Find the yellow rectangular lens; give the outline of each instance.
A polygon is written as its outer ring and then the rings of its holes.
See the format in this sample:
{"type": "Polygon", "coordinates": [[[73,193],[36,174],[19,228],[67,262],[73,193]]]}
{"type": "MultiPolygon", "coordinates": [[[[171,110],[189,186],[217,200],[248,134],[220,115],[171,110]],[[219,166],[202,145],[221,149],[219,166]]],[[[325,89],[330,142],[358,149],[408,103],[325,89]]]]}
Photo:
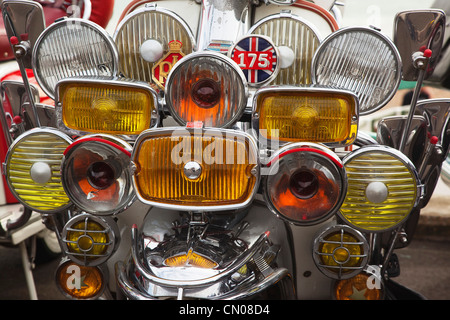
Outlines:
{"type": "Polygon", "coordinates": [[[250,203],[259,180],[256,145],[247,134],[224,134],[216,129],[212,135],[204,131],[180,129],[171,133],[159,134],[156,130],[142,138],[136,143],[133,160],[137,167],[134,178],[135,188],[142,201],[157,206],[178,208],[188,210],[206,208],[210,211],[241,207],[250,203]],[[189,166],[200,168],[195,172],[189,171],[189,166]]]}
{"type": "Polygon", "coordinates": [[[358,109],[356,97],[350,93],[324,89],[325,90],[310,91],[302,89],[296,90],[281,90],[277,87],[277,90],[267,90],[257,94],[255,109],[253,113],[254,121],[256,120],[260,135],[269,140],[277,139],[281,142],[309,142],[322,143],[334,146],[342,146],[351,144],[356,139],[358,119],[358,109]]]}
{"type": "Polygon", "coordinates": [[[60,103],[62,110],[62,121],[67,128],[80,132],[118,134],[127,135],[136,135],[149,128],[153,125],[152,120],[154,121],[156,106],[155,99],[150,87],[147,88],[143,85],[120,84],[116,82],[83,82],[74,80],[64,82],[58,86],[58,92],[60,103]]]}

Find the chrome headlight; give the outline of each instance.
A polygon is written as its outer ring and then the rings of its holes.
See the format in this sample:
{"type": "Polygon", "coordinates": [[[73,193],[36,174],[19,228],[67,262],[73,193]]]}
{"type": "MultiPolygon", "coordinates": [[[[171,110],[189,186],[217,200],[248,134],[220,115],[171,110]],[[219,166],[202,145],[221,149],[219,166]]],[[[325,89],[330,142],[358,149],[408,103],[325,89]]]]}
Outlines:
{"type": "Polygon", "coordinates": [[[167,80],[166,89],[166,101],[171,114],[182,126],[189,122],[202,121],[205,127],[227,127],[237,121],[243,113],[247,104],[248,89],[247,82],[243,73],[231,59],[221,54],[212,52],[199,52],[188,55],[173,68],[167,80]]]}
{"type": "Polygon", "coordinates": [[[271,83],[275,85],[293,85],[308,84],[312,83],[311,78],[311,64],[314,54],[320,43],[320,39],[318,33],[313,26],[303,19],[296,15],[288,13],[284,14],[278,14],[269,16],[258,21],[249,31],[249,33],[263,35],[269,37],[278,49],[280,53],[279,61],[280,69],[277,76],[271,83]]]}
{"type": "Polygon", "coordinates": [[[154,83],[163,89],[168,74],[175,63],[183,56],[194,51],[195,43],[195,39],[189,27],[182,18],[173,12],[154,6],[135,10],[124,18],[119,25],[114,35],[114,39],[119,52],[120,62],[120,72],[129,78],[154,83]],[[173,40],[178,46],[171,49],[170,44],[173,40]]]}
{"type": "Polygon", "coordinates": [[[348,91],[319,88],[272,87],[260,89],[255,94],[252,113],[252,128],[259,133],[259,141],[269,140],[270,141],[277,140],[281,143],[306,141],[307,142],[322,143],[328,146],[338,147],[351,144],[355,140],[358,126],[358,100],[354,94],[348,91]]]}
{"type": "Polygon", "coordinates": [[[62,241],[64,251],[71,260],[83,266],[94,266],[99,265],[104,262],[114,253],[118,246],[120,240],[119,235],[119,230],[117,225],[112,218],[106,217],[98,217],[87,214],[80,214],[70,219],[65,225],[62,232],[62,241]]]}
{"type": "Polygon", "coordinates": [[[65,151],[61,166],[61,170],[63,178],[63,186],[70,199],[81,209],[92,214],[105,215],[121,212],[129,206],[134,200],[134,192],[131,183],[130,160],[131,152],[132,148],[129,144],[115,137],[107,135],[91,135],[80,138],[70,145],[65,151]]]}
{"type": "Polygon", "coordinates": [[[160,207],[184,210],[192,210],[215,211],[241,208],[248,205],[252,201],[259,183],[259,166],[256,142],[250,135],[233,130],[166,128],[162,130],[157,129],[146,131],[138,137],[133,150],[132,160],[136,168],[133,178],[134,187],[138,198],[145,203],[160,207]]]}
{"type": "Polygon", "coordinates": [[[143,131],[155,126],[158,120],[157,102],[156,93],[146,83],[120,78],[77,78],[65,79],[58,82],[56,88],[56,102],[57,124],[59,129],[73,135],[81,135],[91,133],[102,133],[126,136],[131,140],[143,131]]]}
{"type": "Polygon", "coordinates": [[[346,191],[346,179],[344,166],[338,156],[328,149],[318,144],[304,143],[295,143],[280,149],[271,159],[267,166],[270,167],[264,186],[264,195],[271,210],[290,222],[299,225],[309,225],[318,223],[327,219],[338,210],[344,198],[346,191]]]}
{"type": "Polygon", "coordinates": [[[343,160],[347,174],[348,184],[346,197],[340,209],[339,214],[344,221],[354,227],[365,232],[382,232],[394,228],[407,219],[422,195],[421,183],[413,164],[407,157],[397,150],[386,146],[364,146],[347,155],[343,160]]]}
{"type": "Polygon", "coordinates": [[[37,41],[33,51],[33,71],[37,81],[45,93],[54,100],[55,96],[55,87],[57,82],[63,78],[85,76],[113,76],[117,75],[118,69],[118,55],[116,47],[111,37],[99,26],[87,20],[79,19],[64,19],[49,26],[40,36],[37,41]]]}
{"type": "Polygon", "coordinates": [[[369,257],[369,246],[365,237],[358,231],[348,226],[342,225],[335,225],[324,230],[314,241],[313,257],[315,263],[319,270],[327,276],[336,279],[348,279],[362,272],[368,261],[369,257]]]}
{"type": "Polygon", "coordinates": [[[24,206],[41,213],[56,213],[69,207],[71,203],[64,190],[62,184],[60,171],[64,150],[69,146],[72,141],[68,136],[54,129],[46,128],[47,129],[35,128],[24,133],[15,140],[10,147],[5,159],[5,167],[6,177],[9,187],[13,194],[24,206]]]}
{"type": "Polygon", "coordinates": [[[395,94],[401,81],[402,65],[400,56],[392,41],[377,31],[370,28],[357,27],[343,28],[329,35],[321,44],[315,53],[312,65],[312,72],[313,82],[322,85],[345,89],[355,92],[359,99],[360,115],[369,114],[383,107],[395,94]]]}

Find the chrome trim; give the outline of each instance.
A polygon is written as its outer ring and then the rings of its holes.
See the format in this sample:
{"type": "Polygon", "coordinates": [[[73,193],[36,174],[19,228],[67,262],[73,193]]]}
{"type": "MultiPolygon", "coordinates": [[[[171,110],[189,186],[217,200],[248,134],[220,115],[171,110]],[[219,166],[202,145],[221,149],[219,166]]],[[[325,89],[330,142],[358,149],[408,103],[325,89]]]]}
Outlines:
{"type": "Polygon", "coordinates": [[[178,280],[164,279],[156,276],[152,273],[148,271],[141,261],[140,253],[144,252],[140,247],[140,243],[138,237],[138,231],[137,226],[133,226],[131,230],[131,258],[135,265],[136,269],[140,274],[142,276],[153,283],[160,286],[172,288],[195,288],[207,286],[219,281],[224,278],[229,276],[238,271],[242,266],[248,262],[258,253],[262,246],[268,239],[268,234],[263,232],[251,247],[238,257],[238,259],[231,263],[224,272],[213,275],[203,279],[191,280],[178,280]]]}
{"type": "Polygon", "coordinates": [[[55,99],[55,92],[50,88],[46,88],[43,83],[43,81],[40,77],[40,70],[37,70],[38,62],[37,53],[39,49],[41,42],[45,40],[47,35],[53,31],[60,28],[65,27],[65,25],[84,25],[98,33],[103,39],[105,43],[110,51],[112,58],[112,64],[113,70],[111,70],[112,77],[118,75],[119,57],[118,51],[114,41],[106,31],[95,23],[88,20],[77,18],[66,18],[55,22],[44,30],[36,41],[36,43],[33,49],[32,58],[32,62],[33,70],[35,78],[39,85],[42,89],[50,98],[55,99]]]}
{"type": "Polygon", "coordinates": [[[242,105],[238,107],[238,111],[235,115],[229,122],[222,125],[222,127],[228,127],[230,126],[240,119],[244,112],[248,102],[249,92],[247,81],[242,71],[234,61],[229,57],[219,53],[208,51],[203,51],[201,52],[195,52],[184,56],[182,60],[175,64],[171,70],[166,80],[165,93],[166,104],[172,117],[181,125],[185,126],[186,121],[179,116],[173,107],[173,103],[171,100],[171,94],[173,90],[186,90],[186,88],[173,88],[172,83],[172,78],[177,71],[179,69],[186,64],[197,58],[203,58],[216,59],[228,65],[237,75],[241,80],[244,91],[244,96],[242,97],[242,105]]]}
{"type": "MultiPolygon", "coordinates": [[[[259,116],[257,112],[257,100],[260,94],[263,94],[269,92],[277,93],[282,91],[287,92],[300,92],[323,93],[334,93],[348,95],[353,98],[355,105],[353,112],[356,116],[356,119],[352,119],[351,125],[358,125],[359,119],[359,101],[355,93],[348,90],[328,87],[323,87],[315,85],[303,87],[285,86],[270,86],[258,89],[253,98],[251,117],[251,125],[252,131],[260,146],[268,146],[269,150],[272,142],[259,134],[259,116]]],[[[344,144],[344,143],[329,143],[321,142],[325,145],[332,148],[341,147],[352,143],[357,137],[355,136],[351,143],[344,144]]],[[[277,145],[283,146],[294,142],[284,142],[277,140],[277,145]]],[[[300,143],[296,141],[295,143],[300,143]]]]}
{"type": "Polygon", "coordinates": [[[236,40],[238,38],[246,33],[250,25],[250,15],[251,5],[249,1],[234,1],[212,0],[202,0],[202,4],[201,15],[199,23],[198,36],[198,51],[209,50],[208,46],[214,41],[218,40],[222,43],[232,45],[236,40]]]}
{"type": "MultiPolygon", "coordinates": [[[[91,84],[95,85],[102,84],[115,86],[119,86],[123,88],[136,88],[145,90],[153,97],[154,109],[152,113],[150,127],[146,129],[156,128],[160,120],[159,111],[159,105],[156,91],[151,86],[145,82],[114,76],[107,77],[95,76],[90,77],[75,77],[65,78],[57,82],[55,89],[55,102],[56,124],[58,129],[70,135],[81,136],[91,134],[101,134],[99,133],[94,133],[86,131],[80,131],[69,128],[64,124],[62,115],[63,109],[60,93],[60,87],[65,84],[69,84],[73,83],[80,84],[91,84]]],[[[125,141],[134,141],[138,136],[138,134],[134,135],[116,135],[125,141]]]]}
{"type": "Polygon", "coordinates": [[[249,163],[255,162],[251,173],[255,176],[256,180],[251,196],[244,202],[239,204],[210,206],[196,206],[180,205],[164,204],[157,202],[149,201],[145,199],[139,194],[136,181],[136,177],[133,173],[132,179],[133,187],[136,191],[136,195],[141,202],[156,207],[172,210],[192,211],[196,212],[201,211],[207,212],[233,210],[242,208],[248,206],[253,201],[258,189],[260,181],[260,166],[257,143],[252,136],[246,133],[230,129],[208,128],[200,129],[173,127],[166,127],[162,128],[159,128],[147,130],[139,135],[134,145],[131,157],[133,167],[134,161],[143,140],[153,136],[159,135],[169,136],[175,132],[189,132],[190,134],[197,135],[201,132],[202,137],[206,135],[215,136],[220,135],[228,137],[232,136],[241,138],[249,142],[249,163]]]}

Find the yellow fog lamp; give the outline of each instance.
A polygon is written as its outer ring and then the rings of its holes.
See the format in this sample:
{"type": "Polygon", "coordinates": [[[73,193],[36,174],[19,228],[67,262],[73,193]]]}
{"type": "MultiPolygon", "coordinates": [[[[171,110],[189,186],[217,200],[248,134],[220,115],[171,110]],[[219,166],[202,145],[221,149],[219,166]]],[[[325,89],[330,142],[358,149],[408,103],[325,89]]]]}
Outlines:
{"type": "Polygon", "coordinates": [[[396,93],[401,80],[402,64],[400,56],[397,49],[391,40],[375,29],[363,27],[349,27],[339,29],[331,34],[321,43],[314,56],[312,63],[312,73],[313,83],[352,91],[359,97],[359,114],[363,115],[372,113],[384,106],[396,93]]]}
{"type": "Polygon", "coordinates": [[[252,113],[252,128],[259,133],[260,138],[272,141],[277,139],[280,143],[295,142],[309,142],[322,143],[328,146],[337,147],[351,144],[355,140],[358,126],[358,100],[354,94],[347,91],[313,87],[301,88],[272,87],[258,90],[255,95],[252,113]]]}
{"type": "Polygon", "coordinates": [[[395,149],[385,146],[364,146],[348,154],[343,160],[347,175],[348,184],[346,197],[339,211],[339,215],[348,224],[364,232],[382,232],[394,228],[405,221],[420,199],[422,192],[421,184],[416,170],[412,162],[402,153],[395,149]]]}
{"type": "Polygon", "coordinates": [[[363,272],[351,278],[347,279],[340,280],[335,283],[334,290],[333,294],[335,299],[340,300],[380,300],[384,298],[384,286],[379,276],[375,274],[369,272],[363,271],[363,272]]]}
{"type": "Polygon", "coordinates": [[[71,18],[60,20],[47,27],[37,40],[33,50],[32,58],[33,71],[37,81],[40,86],[47,95],[53,99],[55,98],[55,87],[58,81],[64,78],[86,76],[116,76],[118,73],[118,56],[117,49],[113,40],[104,29],[92,22],[84,19],[71,18]]]}
{"type": "Polygon", "coordinates": [[[218,53],[205,51],[189,54],[174,66],[167,80],[165,97],[170,113],[179,124],[184,125],[189,122],[202,121],[206,127],[228,127],[240,119],[247,105],[248,92],[247,81],[242,71],[235,62],[226,56],[218,53]]]}
{"type": "Polygon", "coordinates": [[[146,131],[139,136],[134,146],[132,160],[135,167],[133,178],[133,183],[137,196],[142,202],[160,207],[184,210],[193,210],[214,211],[241,208],[248,205],[253,199],[259,183],[259,166],[256,142],[250,135],[233,130],[219,129],[203,129],[165,128],[146,131]]]}
{"type": "Polygon", "coordinates": [[[79,265],[65,258],[59,266],[56,272],[56,282],[58,287],[65,296],[72,299],[94,299],[100,297],[106,286],[106,278],[103,271],[98,267],[85,266],[79,265]]]}
{"type": "Polygon", "coordinates": [[[64,251],[70,259],[78,264],[85,266],[95,266],[104,262],[114,253],[118,246],[120,240],[119,235],[119,231],[116,223],[109,217],[100,217],[87,214],[81,214],[75,216],[66,223],[63,229],[61,237],[64,251]]]}
{"type": "Polygon", "coordinates": [[[267,165],[268,170],[263,181],[264,193],[269,208],[276,214],[290,222],[299,225],[309,225],[318,223],[327,219],[339,209],[346,193],[346,178],[344,166],[337,155],[325,147],[317,144],[307,143],[296,143],[287,145],[274,154],[267,165]]]}
{"type": "Polygon", "coordinates": [[[368,262],[369,246],[365,237],[358,231],[348,226],[342,225],[336,225],[326,229],[318,236],[314,239],[313,255],[314,261],[319,270],[327,276],[336,279],[346,279],[354,276],[360,273],[364,268],[368,262]]]}
{"type": "Polygon", "coordinates": [[[69,146],[72,141],[68,136],[55,129],[47,128],[35,128],[24,133],[16,139],[10,147],[5,159],[4,170],[9,188],[17,199],[25,206],[38,212],[45,213],[54,213],[59,212],[69,207],[71,203],[63,188],[60,174],[61,166],[64,150],[69,146]]]}
{"type": "Polygon", "coordinates": [[[80,209],[95,215],[109,215],[121,212],[130,206],[135,201],[135,195],[131,180],[130,159],[132,148],[128,143],[115,136],[107,135],[86,135],[74,141],[64,152],[64,156],[62,160],[61,169],[63,179],[62,183],[65,191],[73,203],[80,209]]]}
{"type": "Polygon", "coordinates": [[[105,78],[94,77],[90,78],[74,78],[61,80],[57,85],[56,89],[57,95],[56,100],[57,122],[58,128],[71,134],[80,135],[91,133],[102,133],[126,136],[136,136],[143,131],[156,125],[158,118],[156,93],[145,83],[117,78],[105,78]]]}

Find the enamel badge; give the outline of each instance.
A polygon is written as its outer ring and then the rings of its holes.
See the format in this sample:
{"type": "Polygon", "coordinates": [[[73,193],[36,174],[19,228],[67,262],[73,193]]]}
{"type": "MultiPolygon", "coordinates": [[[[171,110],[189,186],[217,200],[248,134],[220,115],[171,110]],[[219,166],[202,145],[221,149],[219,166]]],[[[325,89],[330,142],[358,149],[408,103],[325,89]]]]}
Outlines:
{"type": "Polygon", "coordinates": [[[168,43],[169,49],[168,53],[164,56],[153,66],[152,71],[152,78],[155,83],[159,88],[164,89],[166,80],[168,75],[172,68],[185,54],[181,50],[182,44],[179,40],[174,40],[168,43]]]}
{"type": "Polygon", "coordinates": [[[249,85],[257,86],[270,81],[276,77],[279,67],[277,49],[270,39],[264,36],[258,35],[251,35],[240,39],[233,47],[231,47],[228,56],[237,63],[244,73],[247,79],[249,85]]]}

